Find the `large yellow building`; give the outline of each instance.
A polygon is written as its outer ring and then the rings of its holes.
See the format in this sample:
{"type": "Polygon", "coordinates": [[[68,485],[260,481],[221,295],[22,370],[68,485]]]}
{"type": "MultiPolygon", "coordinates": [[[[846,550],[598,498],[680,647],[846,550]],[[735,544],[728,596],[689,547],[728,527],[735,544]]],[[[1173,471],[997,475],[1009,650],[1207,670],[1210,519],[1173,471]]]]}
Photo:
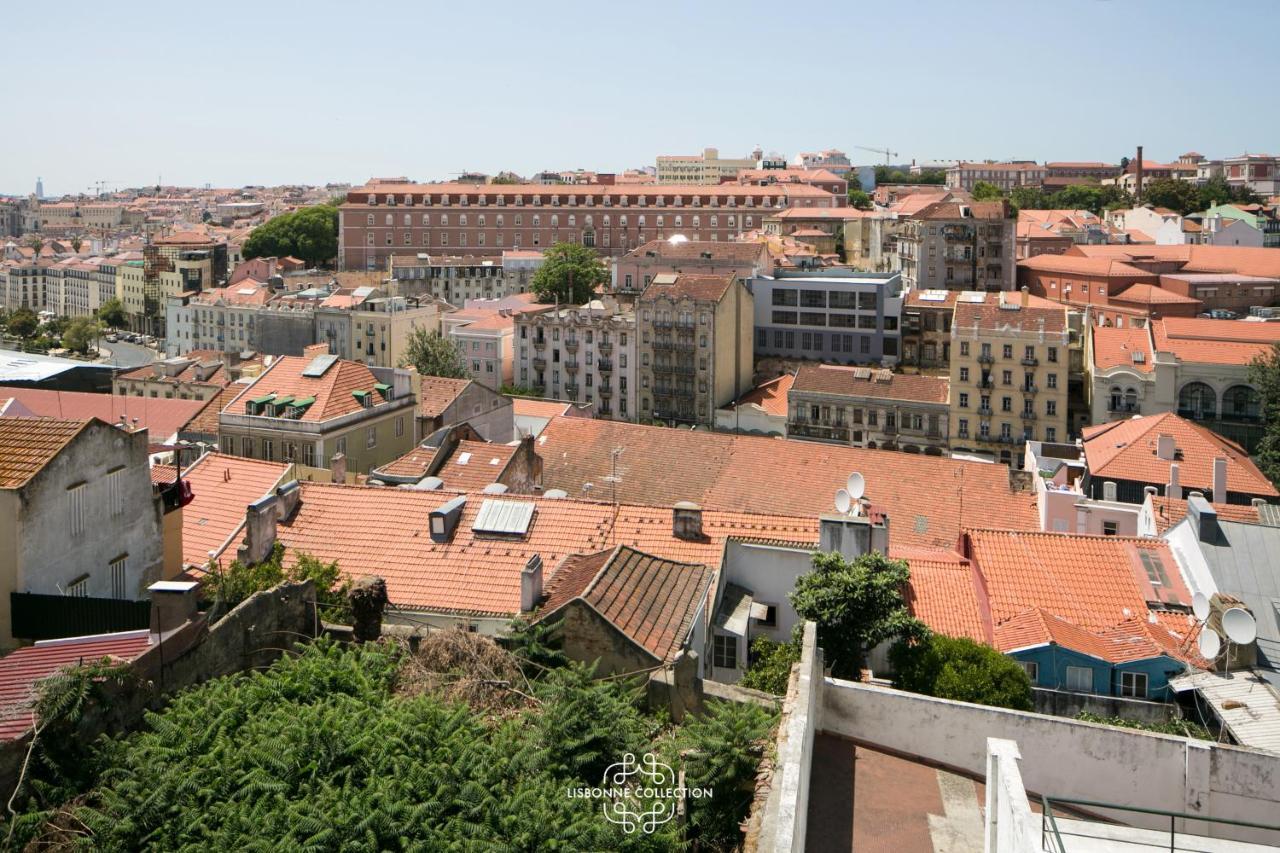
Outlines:
{"type": "Polygon", "coordinates": [[[950,363],[950,438],[953,451],[973,450],[1019,467],[1024,456],[1020,448],[1028,441],[1065,442],[1068,438],[1067,404],[1070,332],[1065,307],[1031,306],[1025,293],[1001,293],[998,299],[967,301],[985,294],[959,294],[951,330],[950,363]]]}
{"type": "Polygon", "coordinates": [[[721,183],[723,178],[736,178],[739,170],[756,168],[757,158],[721,158],[717,148],[706,148],[701,155],[662,155],[657,158],[657,184],[696,184],[715,185],[721,183]]]}

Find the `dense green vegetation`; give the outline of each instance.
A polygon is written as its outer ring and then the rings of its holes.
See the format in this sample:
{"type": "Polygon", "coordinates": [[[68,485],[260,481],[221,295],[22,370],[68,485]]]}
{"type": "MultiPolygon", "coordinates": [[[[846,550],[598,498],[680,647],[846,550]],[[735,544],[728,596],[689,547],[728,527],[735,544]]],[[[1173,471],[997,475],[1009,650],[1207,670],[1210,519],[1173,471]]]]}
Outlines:
{"type": "Polygon", "coordinates": [[[1150,732],[1207,740],[1215,740],[1210,732],[1202,725],[1186,720],[1179,719],[1157,724],[1117,717],[1106,717],[1082,711],[1074,718],[1083,721],[1097,723],[1150,732]]]}
{"type": "Polygon", "coordinates": [[[799,641],[780,643],[773,641],[766,637],[757,637],[751,644],[750,664],[740,683],[744,687],[755,689],[781,696],[785,694],[788,686],[792,665],[800,660],[801,648],[799,641]]]}
{"type": "Polygon", "coordinates": [[[313,266],[329,265],[336,257],[338,248],[338,208],[326,204],[306,207],[273,218],[253,230],[243,244],[242,251],[244,258],[294,256],[313,266]]]}
{"type": "Polygon", "coordinates": [[[580,305],[588,302],[595,297],[596,288],[609,280],[609,273],[593,249],[574,243],[560,242],[545,250],[545,261],[532,278],[531,289],[540,302],[580,305]]]}
{"type": "Polygon", "coordinates": [[[934,634],[920,640],[895,644],[890,654],[895,676],[895,687],[942,698],[1020,710],[1033,710],[1030,680],[1022,667],[995,649],[967,638],[957,638],[934,634]]]}
{"type": "Polygon", "coordinates": [[[261,671],[220,678],[181,694],[132,736],[105,741],[78,759],[78,777],[43,767],[15,801],[14,842],[113,850],[670,850],[688,843],[701,850],[731,850],[750,804],[755,771],[775,718],[757,706],[714,705],[705,717],[675,728],[641,710],[636,686],[618,680],[594,680],[591,669],[577,665],[555,668],[528,682],[492,643],[458,631],[447,655],[434,654],[431,669],[444,659],[471,663],[424,680],[422,658],[386,642],[347,647],[321,640],[261,671]],[[604,768],[628,753],[651,753],[685,770],[687,786],[713,788],[713,796],[687,799],[688,814],[649,833],[629,833],[603,817],[600,801],[569,796],[570,789],[600,785],[604,768]],[[469,700],[476,695],[450,691],[466,680],[490,697],[487,708],[469,700]]]}
{"type": "Polygon", "coordinates": [[[1249,383],[1258,390],[1261,400],[1262,421],[1265,426],[1264,434],[1256,449],[1255,460],[1259,467],[1272,483],[1280,487],[1280,344],[1273,344],[1270,350],[1254,358],[1249,364],[1247,375],[1249,383]]]}
{"type": "Polygon", "coordinates": [[[202,594],[209,600],[216,603],[218,613],[225,612],[257,592],[270,589],[286,580],[296,582],[310,580],[315,584],[317,601],[323,613],[346,606],[346,595],[351,587],[351,580],[343,576],[336,562],[326,563],[304,553],[296,553],[294,564],[286,568],[284,564],[284,547],[277,542],[267,560],[254,564],[245,564],[235,559],[226,569],[212,565],[202,587],[202,594]]]}
{"type": "Polygon", "coordinates": [[[452,338],[446,338],[438,332],[424,328],[415,328],[410,334],[404,357],[401,362],[402,367],[414,367],[422,376],[433,376],[449,378],[466,378],[468,375],[462,350],[452,338]]]}
{"type": "Polygon", "coordinates": [[[946,174],[944,170],[922,170],[920,174],[905,172],[900,169],[887,166],[876,166],[875,171],[875,179],[877,186],[881,184],[925,184],[940,185],[945,184],[946,174]]]}

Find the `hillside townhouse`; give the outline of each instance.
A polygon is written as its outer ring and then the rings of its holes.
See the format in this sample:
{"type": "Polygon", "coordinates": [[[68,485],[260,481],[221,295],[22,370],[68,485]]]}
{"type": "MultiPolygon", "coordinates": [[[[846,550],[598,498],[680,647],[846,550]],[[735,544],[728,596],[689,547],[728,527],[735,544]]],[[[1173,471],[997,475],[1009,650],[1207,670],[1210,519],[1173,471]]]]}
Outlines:
{"type": "Polygon", "coordinates": [[[610,298],[577,307],[563,307],[545,311],[521,313],[515,316],[515,384],[548,399],[578,401],[593,405],[596,417],[631,421],[637,417],[637,324],[635,310],[624,310],[610,298]]]}
{"type": "Polygon", "coordinates": [[[639,419],[710,426],[715,422],[715,410],[750,389],[753,372],[753,296],[739,277],[732,274],[710,275],[687,273],[678,275],[664,273],[655,277],[637,301],[639,404],[639,419]]]}
{"type": "Polygon", "coordinates": [[[558,242],[571,242],[594,248],[604,255],[620,255],[651,240],[681,234],[692,240],[730,241],[742,231],[756,228],[766,214],[787,207],[838,207],[847,201],[810,185],[781,184],[764,187],[729,184],[705,187],[607,184],[543,187],[524,185],[417,184],[375,182],[351,190],[340,209],[339,256],[342,269],[385,269],[391,256],[414,251],[443,253],[456,252],[497,256],[509,249],[542,250],[558,242]]]}
{"type": "MultiPolygon", "coordinates": [[[[1262,248],[1280,248],[1280,218],[1275,209],[1258,204],[1243,205],[1239,204],[1217,204],[1198,214],[1205,232],[1216,236],[1218,232],[1227,230],[1227,223],[1234,220],[1241,222],[1258,232],[1257,245],[1262,248]]],[[[1206,237],[1206,242],[1221,245],[1249,245],[1242,242],[1220,243],[1216,240],[1206,237]]],[[[1242,240],[1246,238],[1236,237],[1232,240],[1242,240]]]]}
{"type": "Polygon", "coordinates": [[[941,455],[948,447],[949,412],[948,407],[948,378],[899,374],[881,369],[824,365],[801,365],[787,395],[788,404],[787,435],[791,437],[815,439],[874,449],[941,455]]]}
{"type": "Polygon", "coordinates": [[[979,302],[957,301],[952,328],[950,379],[951,441],[953,449],[972,449],[1019,468],[1022,463],[1021,445],[1033,439],[1053,443],[1068,438],[1067,402],[1070,331],[1065,308],[1032,306],[1025,294],[1002,294],[999,300],[979,302]]]}
{"type": "Polygon", "coordinates": [[[852,273],[843,267],[802,271],[777,270],[773,275],[759,275],[748,280],[754,303],[754,351],[757,357],[799,358],[850,364],[896,364],[901,356],[902,278],[896,273],[852,273]]]}
{"type": "Polygon", "coordinates": [[[550,310],[553,306],[536,303],[532,294],[527,293],[494,300],[473,300],[463,309],[441,315],[442,334],[456,343],[461,353],[469,378],[495,389],[511,384],[515,373],[515,315],[550,310]]]}
{"type": "Polygon", "coordinates": [[[226,353],[210,350],[199,350],[180,356],[165,359],[131,370],[118,373],[112,380],[112,393],[116,395],[171,399],[210,400],[232,381],[231,371],[226,353]]]}
{"type": "Polygon", "coordinates": [[[1266,198],[1280,194],[1280,157],[1262,154],[1244,154],[1223,159],[1223,175],[1229,186],[1247,189],[1259,196],[1266,198]]]}
{"type": "Polygon", "coordinates": [[[371,366],[398,367],[407,354],[412,335],[418,330],[439,334],[445,306],[433,298],[370,296],[348,306],[333,297],[323,299],[314,311],[316,329],[315,340],[328,345],[330,353],[371,366]]]}
{"type": "Polygon", "coordinates": [[[1007,201],[977,202],[951,200],[931,202],[907,218],[898,231],[897,248],[904,286],[908,289],[988,290],[1012,290],[1014,286],[1016,221],[1011,217],[1007,201]]]}

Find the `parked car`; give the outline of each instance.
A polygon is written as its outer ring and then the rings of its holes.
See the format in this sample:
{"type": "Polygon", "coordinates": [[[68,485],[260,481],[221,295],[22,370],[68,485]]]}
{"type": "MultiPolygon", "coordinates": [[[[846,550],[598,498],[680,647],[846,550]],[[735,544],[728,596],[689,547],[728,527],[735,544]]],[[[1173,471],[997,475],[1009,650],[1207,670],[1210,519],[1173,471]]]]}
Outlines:
{"type": "Polygon", "coordinates": [[[106,342],[111,343],[116,343],[118,340],[118,336],[113,332],[105,335],[104,338],[106,342]]]}

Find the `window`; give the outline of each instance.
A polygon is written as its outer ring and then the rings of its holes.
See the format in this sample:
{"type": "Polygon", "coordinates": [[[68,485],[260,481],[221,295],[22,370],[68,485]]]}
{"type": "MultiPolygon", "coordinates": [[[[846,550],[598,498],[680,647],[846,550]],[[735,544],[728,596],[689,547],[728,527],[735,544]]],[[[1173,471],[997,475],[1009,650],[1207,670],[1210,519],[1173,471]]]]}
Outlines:
{"type": "Polygon", "coordinates": [[[1081,692],[1093,692],[1093,672],[1090,667],[1070,666],[1066,666],[1065,680],[1065,686],[1067,690],[1081,692]]]}
{"type": "Polygon", "coordinates": [[[959,370],[959,377],[960,381],[965,382],[969,381],[969,367],[961,367],[959,370]]]}
{"type": "Polygon", "coordinates": [[[117,515],[123,512],[125,508],[124,499],[124,486],[125,468],[120,468],[107,473],[108,499],[111,515],[117,515]]]}
{"type": "Polygon", "coordinates": [[[1047,387],[1053,389],[1058,387],[1057,380],[1057,373],[1048,373],[1047,376],[1047,387]]]}
{"type": "Polygon", "coordinates": [[[1102,526],[1103,530],[1103,535],[1108,536],[1114,536],[1118,535],[1118,523],[1115,521],[1104,521],[1102,526]]]}
{"type": "Polygon", "coordinates": [[[1120,693],[1121,697],[1146,698],[1148,686],[1148,676],[1143,672],[1120,672],[1120,693]]]}
{"type": "Polygon", "coordinates": [[[86,520],[85,511],[85,495],[86,491],[85,484],[81,483],[68,489],[67,493],[68,499],[68,524],[70,535],[76,536],[84,533],[86,520]]]}
{"type": "Polygon", "coordinates": [[[336,439],[335,453],[345,455],[347,448],[346,436],[336,439]]]}
{"type": "Polygon", "coordinates": [[[968,408],[969,404],[969,397],[968,393],[962,392],[959,395],[959,408],[968,408]]]}
{"type": "Polygon", "coordinates": [[[1002,348],[1002,354],[1003,358],[1008,359],[1013,358],[1013,348],[1011,344],[1005,344],[1002,348]]]}
{"type": "Polygon", "coordinates": [[[1038,682],[1038,663],[1033,661],[1017,661],[1024,670],[1033,685],[1038,682]]]}
{"type": "Polygon", "coordinates": [[[766,609],[766,614],[763,618],[757,619],[757,624],[766,627],[776,627],[777,623],[777,606],[770,604],[762,604],[766,609]]]}
{"type": "Polygon", "coordinates": [[[366,428],[366,448],[369,449],[376,447],[376,427],[371,426],[366,428]]]}
{"type": "Polygon", "coordinates": [[[716,634],[714,638],[713,647],[713,668],[737,669],[737,637],[716,634]]]}
{"type": "Polygon", "coordinates": [[[404,416],[401,416],[396,419],[395,426],[395,435],[398,437],[403,436],[404,432],[404,416]]]}
{"type": "Polygon", "coordinates": [[[127,597],[126,582],[128,559],[128,555],[123,555],[110,562],[110,570],[112,594],[112,598],[123,599],[127,597]]]}
{"type": "Polygon", "coordinates": [[[960,345],[960,352],[961,356],[968,356],[970,353],[969,341],[962,341],[960,345]]]}

